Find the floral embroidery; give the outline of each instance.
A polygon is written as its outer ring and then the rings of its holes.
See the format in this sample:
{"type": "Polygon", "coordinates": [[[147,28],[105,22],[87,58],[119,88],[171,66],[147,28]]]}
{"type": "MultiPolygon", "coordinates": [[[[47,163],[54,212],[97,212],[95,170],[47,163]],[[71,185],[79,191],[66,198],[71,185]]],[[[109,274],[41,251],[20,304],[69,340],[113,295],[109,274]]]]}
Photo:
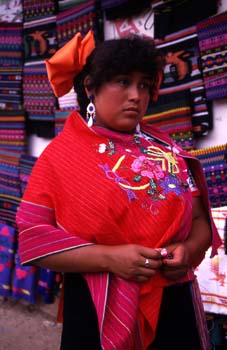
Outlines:
{"type": "Polygon", "coordinates": [[[155,178],[158,180],[164,177],[164,174],[160,165],[146,157],[147,156],[139,156],[138,158],[133,161],[131,168],[134,172],[140,172],[142,176],[145,176],[151,179],[155,178]]]}
{"type": "Polygon", "coordinates": [[[174,192],[178,195],[180,195],[182,193],[182,189],[179,184],[179,179],[176,177],[172,175],[171,175],[167,177],[162,181],[158,184],[163,188],[164,191],[162,192],[165,194],[171,193],[169,192],[174,192]]]}
{"type": "Polygon", "coordinates": [[[107,152],[105,151],[108,149],[106,145],[106,144],[103,143],[99,145],[98,152],[101,153],[107,152]]]}
{"type": "MultiPolygon", "coordinates": [[[[178,196],[185,192],[188,185],[179,177],[183,174],[179,172],[178,161],[175,155],[170,150],[164,151],[161,147],[150,144],[145,148],[140,139],[137,135],[131,141],[130,145],[125,143],[120,145],[116,144],[112,141],[108,141],[108,145],[103,143],[99,145],[98,150],[100,154],[107,154],[108,156],[119,155],[116,159],[116,161],[111,170],[109,166],[106,162],[104,165],[99,165],[104,171],[107,178],[117,183],[122,190],[126,191],[129,201],[135,200],[139,200],[138,191],[145,191],[146,195],[143,199],[141,204],[143,208],[148,209],[154,214],[156,214],[160,211],[158,209],[161,204],[159,202],[167,199],[166,195],[173,192],[178,196]],[[125,173],[127,175],[121,175],[125,173]]],[[[147,138],[145,142],[150,142],[147,138]]]]}

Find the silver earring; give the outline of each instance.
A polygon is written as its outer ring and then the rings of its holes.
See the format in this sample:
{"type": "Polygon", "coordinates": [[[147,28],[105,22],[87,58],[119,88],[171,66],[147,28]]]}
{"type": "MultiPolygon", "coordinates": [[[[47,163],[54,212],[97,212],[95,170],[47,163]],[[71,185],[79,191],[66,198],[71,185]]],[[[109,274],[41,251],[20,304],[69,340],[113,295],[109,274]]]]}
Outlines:
{"type": "Polygon", "coordinates": [[[86,111],[87,111],[86,115],[86,119],[88,127],[92,127],[93,123],[94,122],[96,121],[95,106],[93,102],[94,97],[92,96],[89,97],[90,102],[87,107],[86,111]]]}

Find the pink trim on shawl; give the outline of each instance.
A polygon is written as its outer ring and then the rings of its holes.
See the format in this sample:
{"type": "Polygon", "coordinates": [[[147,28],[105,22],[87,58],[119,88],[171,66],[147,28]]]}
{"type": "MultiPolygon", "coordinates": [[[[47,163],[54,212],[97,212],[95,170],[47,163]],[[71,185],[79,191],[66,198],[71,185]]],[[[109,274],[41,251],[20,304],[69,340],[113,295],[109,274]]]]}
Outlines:
{"type": "Polygon", "coordinates": [[[23,264],[30,262],[33,260],[59,252],[83,246],[92,244],[83,239],[80,238],[54,226],[54,212],[49,208],[23,201],[22,201],[19,209],[17,213],[17,224],[20,232],[19,235],[19,241],[20,257],[23,264]]]}

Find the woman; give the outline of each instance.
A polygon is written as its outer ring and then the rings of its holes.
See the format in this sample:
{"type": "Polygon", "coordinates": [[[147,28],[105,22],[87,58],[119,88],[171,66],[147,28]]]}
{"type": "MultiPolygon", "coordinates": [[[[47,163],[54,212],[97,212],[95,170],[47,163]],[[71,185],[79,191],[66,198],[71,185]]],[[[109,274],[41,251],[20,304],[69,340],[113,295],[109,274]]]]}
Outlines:
{"type": "Polygon", "coordinates": [[[50,81],[56,96],[61,96],[70,90],[74,82],[81,108],[80,113],[85,115],[85,101],[90,101],[87,110],[88,125],[75,110],[69,115],[64,130],[46,148],[36,163],[17,215],[21,261],[25,264],[32,264],[64,273],[63,312],[63,327],[61,349],[118,350],[172,349],[177,350],[209,350],[205,320],[193,268],[201,262],[208,247],[213,244],[213,256],[221,242],[211,219],[206,188],[202,169],[197,160],[191,157],[170,140],[167,135],[141,122],[149,102],[156,99],[162,75],[163,59],[160,52],[155,49],[151,41],[135,37],[127,39],[105,41],[94,48],[93,33],[89,32],[84,39],[78,34],[46,63],[50,81]]]}

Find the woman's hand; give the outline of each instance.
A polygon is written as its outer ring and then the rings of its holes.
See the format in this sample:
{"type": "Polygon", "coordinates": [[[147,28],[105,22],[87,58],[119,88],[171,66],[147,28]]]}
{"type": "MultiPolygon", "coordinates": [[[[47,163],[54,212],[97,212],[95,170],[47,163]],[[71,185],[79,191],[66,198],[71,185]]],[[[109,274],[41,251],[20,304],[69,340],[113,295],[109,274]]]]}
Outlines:
{"type": "Polygon", "coordinates": [[[107,264],[107,270],[120,277],[124,279],[131,280],[137,282],[145,282],[155,274],[159,270],[162,265],[162,258],[161,251],[133,244],[123,245],[111,246],[105,251],[107,264]],[[147,258],[147,266],[144,265],[147,258]]]}
{"type": "Polygon", "coordinates": [[[203,259],[206,251],[209,247],[211,243],[211,237],[212,237],[208,215],[205,210],[201,201],[201,197],[193,197],[192,221],[192,225],[191,230],[185,242],[173,244],[166,247],[168,252],[168,254],[172,253],[172,259],[165,258],[163,261],[163,265],[161,269],[162,274],[167,278],[172,280],[176,280],[181,277],[185,276],[190,267],[195,267],[199,265],[203,259]]]}
{"type": "Polygon", "coordinates": [[[163,259],[163,263],[161,268],[160,270],[163,275],[164,276],[168,279],[172,280],[176,280],[185,276],[187,273],[190,267],[190,259],[189,252],[185,243],[179,243],[171,245],[170,245],[166,247],[167,251],[167,256],[163,259]]]}

